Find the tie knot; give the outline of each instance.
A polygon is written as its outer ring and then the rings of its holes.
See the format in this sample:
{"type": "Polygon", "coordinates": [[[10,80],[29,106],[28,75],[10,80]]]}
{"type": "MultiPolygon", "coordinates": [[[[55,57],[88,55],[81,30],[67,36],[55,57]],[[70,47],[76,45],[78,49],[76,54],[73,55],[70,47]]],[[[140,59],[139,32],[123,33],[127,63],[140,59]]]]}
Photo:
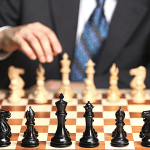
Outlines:
{"type": "Polygon", "coordinates": [[[105,0],[96,0],[97,4],[97,6],[103,7],[105,0]]]}

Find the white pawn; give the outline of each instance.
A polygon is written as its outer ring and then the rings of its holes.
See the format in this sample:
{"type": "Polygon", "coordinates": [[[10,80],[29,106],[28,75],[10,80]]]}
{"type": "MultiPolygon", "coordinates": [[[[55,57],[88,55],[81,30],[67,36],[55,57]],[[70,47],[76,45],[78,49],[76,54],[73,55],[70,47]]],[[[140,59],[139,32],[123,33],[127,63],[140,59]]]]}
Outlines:
{"type": "Polygon", "coordinates": [[[109,80],[110,85],[107,96],[107,100],[110,102],[118,102],[120,99],[121,93],[119,89],[118,88],[117,83],[118,85],[118,80],[119,78],[118,77],[119,69],[117,68],[115,63],[113,63],[112,67],[110,69],[110,75],[111,73],[110,78],[110,82],[109,80]]]}
{"type": "Polygon", "coordinates": [[[92,103],[95,103],[96,99],[94,94],[92,90],[93,86],[93,84],[91,80],[90,79],[86,79],[85,84],[86,82],[86,87],[85,91],[86,91],[83,97],[83,102],[86,103],[89,101],[92,103]]]}
{"type": "Polygon", "coordinates": [[[66,79],[67,80],[63,80],[62,83],[64,85],[63,90],[63,94],[66,102],[71,102],[72,100],[71,94],[70,93],[70,89],[69,91],[70,87],[69,84],[70,86],[70,81],[66,79]]]}

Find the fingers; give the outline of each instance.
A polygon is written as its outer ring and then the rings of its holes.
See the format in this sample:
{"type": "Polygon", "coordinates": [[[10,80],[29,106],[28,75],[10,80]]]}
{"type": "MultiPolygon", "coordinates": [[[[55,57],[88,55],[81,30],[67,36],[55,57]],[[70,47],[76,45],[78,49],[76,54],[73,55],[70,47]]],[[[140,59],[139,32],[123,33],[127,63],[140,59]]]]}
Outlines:
{"type": "Polygon", "coordinates": [[[45,57],[45,61],[50,62],[54,61],[53,60],[53,55],[51,46],[48,38],[45,34],[40,31],[39,32],[35,32],[34,35],[36,36],[40,43],[42,49],[45,57]]]}
{"type": "Polygon", "coordinates": [[[60,43],[57,37],[53,31],[49,28],[45,26],[40,23],[36,22],[38,23],[31,24],[33,25],[28,25],[28,27],[32,29],[33,30],[31,30],[34,37],[26,38],[29,44],[30,44],[37,56],[40,61],[40,62],[44,63],[47,62],[49,63],[53,61],[53,56],[55,56],[61,53],[62,52],[62,48],[60,43]],[[33,38],[35,37],[38,41],[38,42],[33,38]],[[39,41],[39,45],[38,43],[39,41]]]}
{"type": "Polygon", "coordinates": [[[36,57],[40,60],[39,61],[43,63],[48,62],[52,62],[54,58],[52,57],[61,53],[62,52],[62,48],[60,43],[55,33],[49,28],[45,26],[40,23],[32,23],[30,24],[24,25],[16,27],[13,27],[5,31],[3,35],[3,39],[5,39],[1,41],[6,41],[3,45],[5,51],[13,51],[17,49],[18,49],[21,51],[31,59],[35,61],[36,57]]]}
{"type": "Polygon", "coordinates": [[[20,37],[20,41],[18,41],[19,49],[21,49],[22,52],[28,57],[32,60],[35,60],[36,58],[36,56],[32,49],[25,40],[20,37]]]}
{"type": "Polygon", "coordinates": [[[62,48],[61,45],[54,32],[51,32],[47,33],[47,35],[49,38],[53,52],[54,56],[55,56],[61,53],[62,52],[62,48]]]}
{"type": "Polygon", "coordinates": [[[37,23],[38,28],[40,31],[45,33],[49,39],[50,43],[51,43],[51,47],[54,55],[55,56],[61,53],[62,52],[62,48],[60,43],[55,33],[49,28],[45,26],[40,23],[37,22],[36,25],[37,23]]]}
{"type": "Polygon", "coordinates": [[[32,49],[33,52],[34,50],[34,52],[38,58],[40,62],[45,63],[46,61],[43,49],[40,43],[36,37],[32,34],[25,36],[25,39],[28,43],[32,49]]]}

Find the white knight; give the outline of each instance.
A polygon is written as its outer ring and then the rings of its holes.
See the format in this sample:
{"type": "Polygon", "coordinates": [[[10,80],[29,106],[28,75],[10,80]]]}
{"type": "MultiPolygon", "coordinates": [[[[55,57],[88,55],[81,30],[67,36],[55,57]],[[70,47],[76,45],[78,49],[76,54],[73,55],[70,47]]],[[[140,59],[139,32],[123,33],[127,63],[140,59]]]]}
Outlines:
{"type": "Polygon", "coordinates": [[[144,90],[146,87],[144,83],[146,76],[146,68],[142,66],[140,66],[137,68],[131,69],[129,73],[131,73],[129,74],[133,76],[134,74],[135,76],[130,83],[130,87],[133,89],[131,93],[131,94],[133,97],[133,102],[136,103],[144,103],[145,101],[145,95],[144,90]]]}
{"type": "Polygon", "coordinates": [[[22,96],[23,97],[25,94],[25,92],[23,88],[25,84],[23,79],[19,76],[22,75],[26,72],[25,71],[23,68],[17,68],[13,66],[10,66],[8,70],[8,76],[10,80],[10,84],[9,86],[10,90],[10,94],[9,99],[8,97],[9,102],[13,103],[17,103],[20,102],[22,96]]]}

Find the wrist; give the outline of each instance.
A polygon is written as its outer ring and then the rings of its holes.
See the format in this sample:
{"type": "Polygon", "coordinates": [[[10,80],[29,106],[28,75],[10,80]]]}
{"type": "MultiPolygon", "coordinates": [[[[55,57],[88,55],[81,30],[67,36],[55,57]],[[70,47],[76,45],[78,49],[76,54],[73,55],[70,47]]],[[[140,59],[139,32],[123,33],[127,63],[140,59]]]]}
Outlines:
{"type": "Polygon", "coordinates": [[[3,49],[4,49],[4,44],[3,44],[5,39],[4,38],[4,30],[9,29],[7,28],[11,28],[11,26],[3,26],[5,27],[0,27],[0,50],[3,49]]]}

